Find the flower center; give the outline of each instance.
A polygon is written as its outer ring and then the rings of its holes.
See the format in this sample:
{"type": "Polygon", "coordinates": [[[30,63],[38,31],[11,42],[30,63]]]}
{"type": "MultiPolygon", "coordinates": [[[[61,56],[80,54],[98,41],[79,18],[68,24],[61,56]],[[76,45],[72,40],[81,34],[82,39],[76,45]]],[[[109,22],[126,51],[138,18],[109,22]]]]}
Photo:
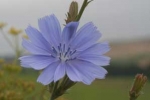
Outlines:
{"type": "Polygon", "coordinates": [[[69,60],[69,57],[65,56],[64,54],[60,54],[59,59],[60,57],[60,60],[65,62],[65,61],[69,60]]]}
{"type": "Polygon", "coordinates": [[[69,46],[68,48],[65,44],[62,45],[61,43],[58,47],[58,49],[57,51],[54,47],[53,50],[54,52],[60,60],[64,62],[70,60],[75,59],[75,57],[73,56],[76,52],[76,50],[71,50],[69,46]]]}

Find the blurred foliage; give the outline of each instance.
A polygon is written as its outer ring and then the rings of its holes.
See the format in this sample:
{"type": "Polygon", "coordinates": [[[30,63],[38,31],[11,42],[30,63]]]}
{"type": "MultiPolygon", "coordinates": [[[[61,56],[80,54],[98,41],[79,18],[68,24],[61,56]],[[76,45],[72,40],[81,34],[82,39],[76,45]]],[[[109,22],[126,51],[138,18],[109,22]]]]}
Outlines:
{"type": "Polygon", "coordinates": [[[21,33],[23,31],[20,29],[16,29],[15,27],[11,27],[9,31],[9,33],[13,35],[17,35],[21,33]]]}
{"type": "Polygon", "coordinates": [[[129,76],[136,75],[138,73],[144,73],[145,75],[150,77],[150,53],[140,53],[142,54],[138,54],[135,56],[125,57],[121,57],[116,59],[112,59],[109,66],[105,67],[108,71],[108,73],[109,71],[108,76],[129,76]]]}
{"type": "Polygon", "coordinates": [[[24,100],[24,97],[28,95],[35,90],[35,84],[31,81],[25,81],[19,77],[19,74],[21,71],[22,70],[21,67],[15,64],[11,64],[7,63],[4,61],[0,63],[0,100],[24,100]]]}
{"type": "MultiPolygon", "coordinates": [[[[20,36],[24,38],[29,39],[27,35],[23,33],[24,32],[20,29],[14,28],[16,27],[12,27],[6,32],[5,33],[4,28],[8,24],[0,22],[0,34],[1,32],[3,36],[6,41],[12,49],[13,50],[15,54],[15,58],[14,58],[8,62],[1,58],[0,59],[0,100],[48,100],[49,96],[47,95],[49,95],[48,91],[48,87],[46,87],[36,82],[35,79],[34,80],[30,77],[32,76],[26,76],[31,72],[32,74],[32,71],[28,70],[29,69],[25,70],[19,65],[18,57],[23,54],[23,50],[19,47],[21,45],[19,45],[21,41],[19,41],[20,36]],[[11,35],[14,41],[10,41],[12,40],[6,36],[11,35]],[[8,35],[7,33],[8,31],[8,35]]],[[[56,99],[58,100],[67,100],[62,97],[60,98],[56,99]]],[[[35,72],[34,74],[34,78],[35,78],[35,72]]]]}
{"type": "Polygon", "coordinates": [[[10,33],[7,35],[8,34],[4,32],[4,26],[5,28],[7,24],[5,23],[0,23],[0,30],[4,37],[6,41],[14,51],[16,56],[15,55],[15,59],[10,62],[5,61],[4,59],[0,59],[0,100],[39,100],[38,97],[41,100],[47,100],[47,99],[44,95],[43,89],[46,90],[45,87],[43,87],[41,86],[38,91],[35,86],[38,85],[34,82],[36,81],[31,81],[31,79],[25,80],[20,76],[20,73],[22,73],[22,68],[23,67],[19,66],[18,57],[21,55],[22,51],[19,46],[19,36],[21,33],[23,37],[26,38],[28,37],[24,34],[22,34],[22,30],[20,29],[16,29],[15,27],[11,27],[8,32],[10,33]],[[7,37],[10,34],[14,39],[14,41],[12,41],[7,37]],[[37,93],[40,94],[42,95],[37,95],[37,93]],[[38,93],[41,92],[43,93],[38,93]]]}
{"type": "MultiPolygon", "coordinates": [[[[105,80],[97,80],[93,82],[90,86],[87,86],[83,84],[79,83],[77,84],[73,87],[72,88],[70,92],[69,90],[69,95],[65,95],[68,99],[69,100],[129,100],[129,98],[128,94],[131,84],[133,83],[134,75],[133,75],[129,77],[119,77],[121,76],[115,77],[108,77],[107,75],[105,80]]],[[[148,82],[147,82],[143,89],[144,93],[144,95],[142,95],[136,100],[149,100],[150,87],[150,83],[148,82]]]]}
{"type": "Polygon", "coordinates": [[[0,29],[1,29],[7,25],[6,23],[0,22],[0,29]]]}

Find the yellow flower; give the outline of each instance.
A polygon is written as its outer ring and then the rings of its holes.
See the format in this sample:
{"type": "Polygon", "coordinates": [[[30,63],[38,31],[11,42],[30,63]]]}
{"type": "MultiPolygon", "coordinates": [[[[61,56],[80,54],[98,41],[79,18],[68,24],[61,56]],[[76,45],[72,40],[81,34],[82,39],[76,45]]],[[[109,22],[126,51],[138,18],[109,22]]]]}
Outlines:
{"type": "Polygon", "coordinates": [[[23,34],[22,37],[26,39],[30,39],[29,38],[26,34],[23,34]]]}
{"type": "Polygon", "coordinates": [[[0,22],[0,29],[1,29],[7,25],[6,23],[0,22]]]}
{"type": "Polygon", "coordinates": [[[23,31],[21,29],[17,29],[13,27],[11,27],[9,31],[9,33],[13,35],[17,35],[21,33],[23,31]]]}

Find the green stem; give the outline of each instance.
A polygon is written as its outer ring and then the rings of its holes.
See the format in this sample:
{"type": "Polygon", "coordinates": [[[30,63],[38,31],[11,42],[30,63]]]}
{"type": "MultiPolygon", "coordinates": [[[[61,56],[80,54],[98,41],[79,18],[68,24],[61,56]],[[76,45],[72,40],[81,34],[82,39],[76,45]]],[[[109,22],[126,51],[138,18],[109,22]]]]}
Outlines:
{"type": "Polygon", "coordinates": [[[55,93],[56,93],[57,97],[58,97],[64,94],[66,91],[67,90],[71,87],[76,84],[76,82],[72,82],[67,76],[65,76],[62,82],[58,88],[55,93]]]}
{"type": "Polygon", "coordinates": [[[66,74],[65,77],[63,79],[63,81],[62,81],[60,86],[64,86],[66,82],[68,77],[67,76],[66,74]]]}
{"type": "Polygon", "coordinates": [[[18,64],[18,59],[20,55],[19,44],[19,42],[18,39],[19,41],[18,36],[16,36],[14,37],[15,45],[16,46],[14,46],[8,37],[7,37],[2,29],[0,29],[1,32],[4,38],[12,49],[15,51],[15,59],[14,64],[18,64]]]}
{"type": "Polygon", "coordinates": [[[137,100],[134,98],[130,98],[130,100],[137,100]]]}
{"type": "Polygon", "coordinates": [[[18,39],[19,41],[18,36],[15,36],[14,39],[15,43],[16,47],[15,45],[15,51],[16,53],[15,62],[13,63],[18,64],[18,59],[20,55],[19,43],[18,39]]]}
{"type": "Polygon", "coordinates": [[[52,82],[52,83],[48,85],[48,89],[50,93],[52,93],[54,84],[54,82],[52,82]]]}
{"type": "Polygon", "coordinates": [[[60,81],[57,81],[54,86],[52,94],[50,100],[55,100],[56,96],[56,93],[55,93],[57,89],[59,82],[60,81]]]}
{"type": "Polygon", "coordinates": [[[84,1],[78,15],[76,19],[76,21],[79,21],[84,11],[87,6],[92,0],[91,1],[85,0],[84,1]]]}
{"type": "Polygon", "coordinates": [[[10,46],[14,51],[15,49],[12,43],[9,39],[5,34],[3,30],[1,28],[0,30],[3,36],[10,46]]]}
{"type": "Polygon", "coordinates": [[[66,74],[59,86],[55,92],[55,93],[57,96],[58,97],[62,95],[63,95],[63,93],[67,90],[64,90],[64,87],[68,78],[66,74]]]}

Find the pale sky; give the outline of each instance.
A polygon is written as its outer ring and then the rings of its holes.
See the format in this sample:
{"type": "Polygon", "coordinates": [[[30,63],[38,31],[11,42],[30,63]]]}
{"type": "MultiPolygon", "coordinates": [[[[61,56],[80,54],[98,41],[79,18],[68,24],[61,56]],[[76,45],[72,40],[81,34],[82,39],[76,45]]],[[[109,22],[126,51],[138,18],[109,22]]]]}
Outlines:
{"type": "MultiPolygon", "coordinates": [[[[81,20],[80,21],[80,26],[90,21],[92,21],[98,28],[103,35],[102,40],[103,41],[109,41],[128,40],[132,40],[140,38],[150,37],[150,0],[94,0],[87,8],[84,13],[81,20]]],[[[24,29],[30,24],[36,27],[37,27],[37,20],[42,17],[47,15],[54,14],[57,16],[62,26],[64,24],[65,14],[68,10],[69,5],[71,1],[72,0],[0,0],[0,21],[6,22],[10,25],[7,27],[14,26],[18,28],[24,29]]],[[[0,34],[0,55],[9,53],[12,54],[13,52],[9,47],[0,34]]],[[[78,1],[80,6],[81,6],[83,0],[75,0],[73,1],[78,1]]]]}

